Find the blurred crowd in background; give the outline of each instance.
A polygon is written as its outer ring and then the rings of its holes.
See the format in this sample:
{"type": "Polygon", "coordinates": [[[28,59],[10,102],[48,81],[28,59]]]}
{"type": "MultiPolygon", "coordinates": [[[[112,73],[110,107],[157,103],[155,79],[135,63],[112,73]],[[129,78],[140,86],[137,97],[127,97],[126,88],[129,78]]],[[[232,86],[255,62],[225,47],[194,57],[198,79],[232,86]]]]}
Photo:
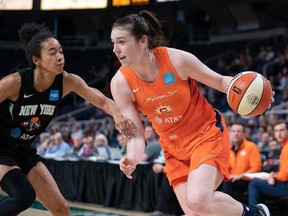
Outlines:
{"type": "MultiPolygon", "coordinates": [[[[244,71],[255,71],[262,74],[269,80],[275,95],[275,100],[270,110],[257,117],[247,117],[239,116],[231,110],[227,102],[226,95],[199,83],[198,87],[203,94],[214,107],[222,112],[230,131],[236,119],[241,119],[244,124],[243,137],[256,145],[261,157],[261,166],[270,163],[277,165],[282,146],[274,137],[273,125],[279,120],[288,120],[288,38],[287,31],[283,34],[246,40],[241,40],[222,43],[209,44],[209,38],[212,30],[213,20],[205,12],[200,10],[195,15],[197,19],[193,23],[193,32],[191,28],[191,23],[194,17],[189,16],[185,18],[179,9],[176,15],[170,30],[163,29],[167,32],[165,45],[185,50],[194,54],[208,66],[220,74],[233,76],[244,71]],[[277,155],[272,162],[268,160],[276,151],[277,155]]],[[[97,161],[118,160],[126,153],[126,139],[115,129],[113,119],[101,110],[95,108],[76,95],[70,93],[62,100],[59,111],[45,133],[40,135],[34,144],[41,156],[48,158],[72,158],[79,160],[93,160],[97,161]]],[[[110,80],[121,65],[113,53],[109,36],[110,26],[105,30],[98,28],[96,45],[91,42],[91,47],[81,44],[79,46],[72,41],[72,44],[60,39],[63,45],[66,61],[65,70],[79,75],[91,86],[95,87],[111,98],[110,87],[110,80]],[[108,45],[98,46],[102,43],[108,45]]],[[[25,59],[24,51],[18,47],[1,47],[1,37],[0,40],[0,78],[16,70],[27,66],[25,59]]],[[[152,162],[159,157],[163,157],[157,137],[146,118],[142,116],[143,126],[145,127],[146,149],[143,161],[152,162]]],[[[156,173],[163,172],[163,166],[156,173]]],[[[16,38],[15,31],[12,38],[16,38]]],[[[60,36],[62,31],[57,31],[60,36]]],[[[103,21],[104,25],[109,21],[103,21]]],[[[84,38],[90,38],[88,34],[84,38]]],[[[68,24],[65,28],[69,28],[68,24]]],[[[4,34],[4,30],[0,35],[4,34]]]]}

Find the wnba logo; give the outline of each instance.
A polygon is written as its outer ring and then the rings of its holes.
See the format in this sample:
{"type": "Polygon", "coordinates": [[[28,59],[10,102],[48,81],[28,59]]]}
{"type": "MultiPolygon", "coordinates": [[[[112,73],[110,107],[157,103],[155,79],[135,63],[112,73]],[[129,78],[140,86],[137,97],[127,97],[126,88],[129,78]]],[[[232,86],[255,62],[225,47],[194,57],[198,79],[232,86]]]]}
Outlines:
{"type": "Polygon", "coordinates": [[[242,92],[242,90],[236,86],[233,86],[233,91],[237,93],[237,94],[241,94],[242,92]]]}

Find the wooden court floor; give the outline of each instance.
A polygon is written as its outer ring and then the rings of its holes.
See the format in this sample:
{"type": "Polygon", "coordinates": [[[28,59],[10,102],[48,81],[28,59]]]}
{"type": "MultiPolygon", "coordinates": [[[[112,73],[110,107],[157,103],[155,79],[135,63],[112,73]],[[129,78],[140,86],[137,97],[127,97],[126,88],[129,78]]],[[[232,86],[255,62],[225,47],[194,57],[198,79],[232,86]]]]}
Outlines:
{"type": "MultiPolygon", "coordinates": [[[[105,208],[99,205],[95,204],[79,203],[73,202],[69,202],[70,206],[74,208],[70,211],[72,212],[72,215],[83,216],[85,215],[90,216],[139,216],[150,216],[151,213],[138,212],[134,211],[127,211],[119,209],[109,208],[105,208]],[[76,210],[78,209],[80,209],[80,210],[76,210]],[[80,211],[83,210],[85,211],[80,211]]],[[[40,209],[34,208],[36,207],[32,207],[18,215],[21,216],[51,216],[51,215],[48,211],[40,209]]]]}
{"type": "MultiPolygon", "coordinates": [[[[68,201],[71,210],[72,216],[150,216],[151,213],[140,212],[132,211],[128,211],[119,209],[111,208],[107,208],[97,204],[85,203],[68,201]]],[[[35,201],[33,205],[28,209],[20,214],[18,215],[21,216],[52,216],[52,214],[47,211],[38,201],[35,201]]],[[[5,192],[3,192],[0,188],[0,199],[1,199],[6,196],[5,192]]]]}
{"type": "MultiPolygon", "coordinates": [[[[134,216],[150,216],[151,213],[138,212],[134,211],[127,211],[119,209],[111,208],[105,208],[102,206],[95,204],[72,202],[68,201],[70,205],[72,208],[71,209],[72,215],[83,216],[134,216]],[[82,212],[80,211],[85,210],[82,212]],[[76,210],[79,209],[81,209],[80,210],[76,210]]],[[[31,207],[25,211],[18,215],[21,216],[52,216],[48,211],[31,207]]]]}

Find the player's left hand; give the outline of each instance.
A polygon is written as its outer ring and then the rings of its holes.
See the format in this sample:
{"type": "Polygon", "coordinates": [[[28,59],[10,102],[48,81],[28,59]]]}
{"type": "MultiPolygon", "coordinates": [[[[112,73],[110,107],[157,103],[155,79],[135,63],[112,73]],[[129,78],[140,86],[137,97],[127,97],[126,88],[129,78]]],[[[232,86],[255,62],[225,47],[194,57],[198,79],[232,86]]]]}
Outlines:
{"type": "Polygon", "coordinates": [[[124,156],[120,161],[119,163],[120,169],[126,176],[127,178],[132,179],[132,174],[136,168],[136,165],[134,165],[133,161],[126,156],[124,156]]]}
{"type": "Polygon", "coordinates": [[[134,123],[129,119],[128,119],[121,115],[118,116],[118,117],[114,119],[115,121],[115,127],[124,137],[129,139],[135,135],[135,131],[136,129],[134,123]]]}

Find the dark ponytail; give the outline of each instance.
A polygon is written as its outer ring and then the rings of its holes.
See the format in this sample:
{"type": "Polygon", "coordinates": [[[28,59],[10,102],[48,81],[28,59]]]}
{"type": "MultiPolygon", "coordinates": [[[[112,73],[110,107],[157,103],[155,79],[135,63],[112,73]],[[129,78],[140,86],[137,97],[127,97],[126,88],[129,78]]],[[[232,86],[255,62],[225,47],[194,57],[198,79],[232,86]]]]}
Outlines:
{"type": "Polygon", "coordinates": [[[29,66],[33,66],[32,56],[35,56],[40,58],[41,56],[42,43],[46,41],[49,38],[54,37],[53,33],[43,24],[29,23],[25,23],[27,24],[22,25],[18,32],[19,33],[20,41],[22,45],[23,48],[25,49],[26,57],[29,63],[29,66]]]}

